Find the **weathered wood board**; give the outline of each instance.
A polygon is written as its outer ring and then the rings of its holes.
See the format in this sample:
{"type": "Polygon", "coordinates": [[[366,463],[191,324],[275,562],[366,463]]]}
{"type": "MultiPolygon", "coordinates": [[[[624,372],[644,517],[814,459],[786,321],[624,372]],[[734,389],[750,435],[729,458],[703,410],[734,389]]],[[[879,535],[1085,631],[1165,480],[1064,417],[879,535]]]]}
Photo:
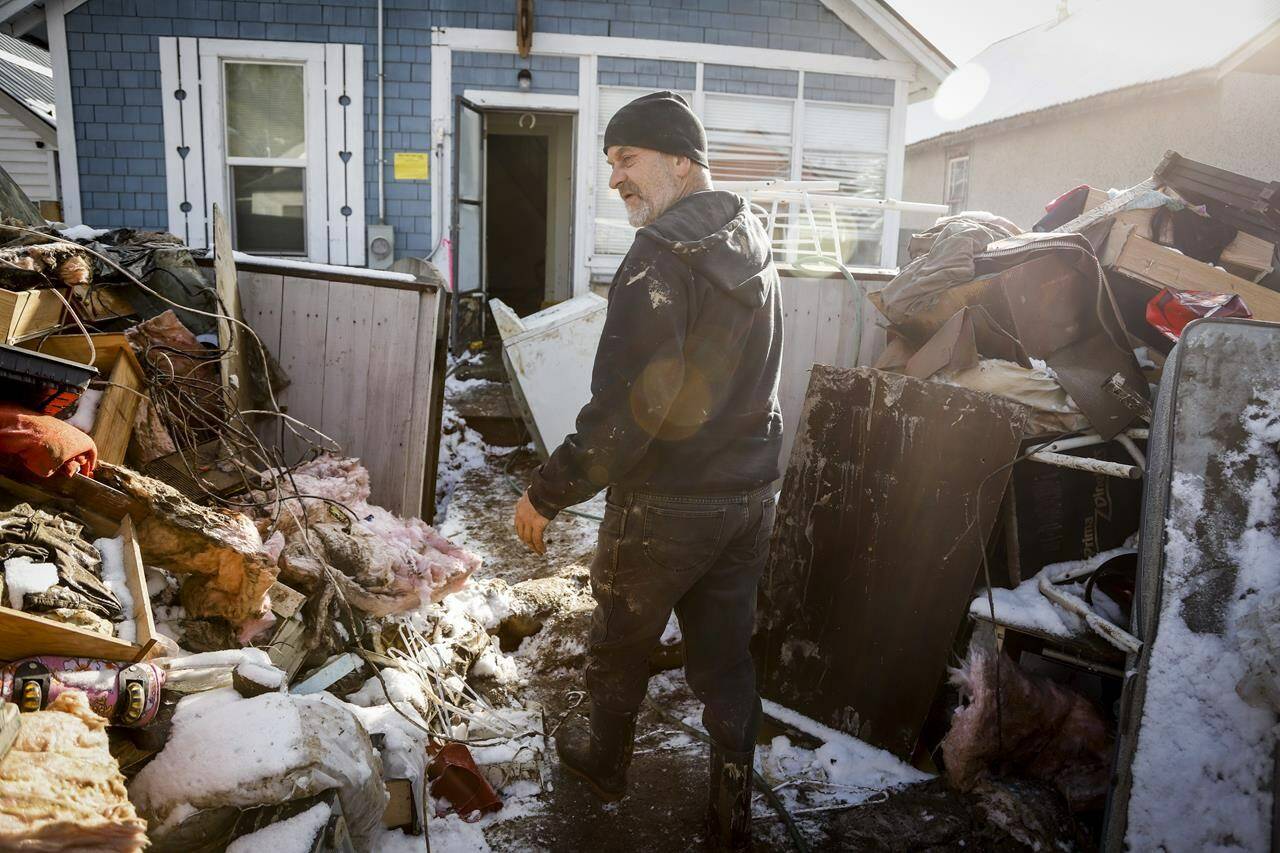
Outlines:
{"type": "MultiPolygon", "coordinates": [[[[276,395],[284,412],[314,427],[338,443],[345,454],[360,458],[371,474],[372,502],[407,516],[419,516],[435,496],[425,494],[424,484],[435,459],[429,459],[438,335],[440,330],[442,293],[437,286],[360,276],[360,269],[336,278],[302,266],[295,270],[253,269],[250,264],[240,263],[238,277],[243,316],[290,378],[290,384],[276,395]]],[[[266,444],[283,448],[286,462],[297,462],[311,446],[276,417],[264,422],[259,432],[266,444]]],[[[300,433],[319,439],[297,426],[300,433]]]]}
{"type": "Polygon", "coordinates": [[[1023,429],[1019,409],[997,397],[866,368],[844,369],[814,366],[785,479],[758,611],[765,651],[761,665],[763,695],[901,756],[910,754],[944,671],[948,652],[963,618],[988,536],[999,518],[999,505],[1023,429]]]}

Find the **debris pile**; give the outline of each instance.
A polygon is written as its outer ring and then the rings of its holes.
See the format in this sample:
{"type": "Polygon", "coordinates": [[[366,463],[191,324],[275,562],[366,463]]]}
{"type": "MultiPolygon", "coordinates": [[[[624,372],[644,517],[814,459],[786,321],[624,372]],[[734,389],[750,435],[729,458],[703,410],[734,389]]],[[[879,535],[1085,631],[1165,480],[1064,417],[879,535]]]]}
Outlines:
{"type": "Polygon", "coordinates": [[[523,775],[541,785],[542,719],[537,709],[496,710],[467,679],[512,677],[509,662],[496,656],[498,627],[447,601],[481,565],[481,557],[447,539],[419,517],[401,517],[372,501],[369,470],[313,428],[280,410],[275,395],[288,381],[253,328],[237,316],[236,278],[226,250],[211,269],[171,235],[132,231],[60,230],[41,220],[0,220],[0,334],[0,680],[0,847],[30,849],[251,849],[309,838],[322,849],[376,850],[389,829],[422,835],[435,811],[469,815],[501,806],[489,780],[523,775]],[[468,790],[485,794],[482,810],[448,786],[457,766],[477,767],[483,768],[468,790]],[[519,758],[481,754],[507,742],[519,744],[519,758]],[[271,438],[286,423],[291,455],[271,438]]]}
{"type": "MultiPolygon", "coordinates": [[[[1280,517],[1275,513],[1276,423],[1280,422],[1280,194],[1275,186],[1168,153],[1148,180],[1122,191],[1078,187],[1054,199],[1030,230],[985,211],[945,217],[910,241],[908,263],[871,300],[883,316],[887,344],[872,368],[837,369],[815,365],[785,478],[760,610],[764,695],[943,775],[964,796],[996,791],[1014,815],[1018,799],[1058,798],[1073,827],[1037,842],[1180,849],[1178,815],[1198,814],[1197,850],[1268,836],[1275,737],[1275,667],[1265,662],[1276,644],[1280,517]]],[[[882,807],[894,815],[917,795],[903,792],[882,807]]],[[[879,804],[858,807],[868,822],[879,804]]]]}

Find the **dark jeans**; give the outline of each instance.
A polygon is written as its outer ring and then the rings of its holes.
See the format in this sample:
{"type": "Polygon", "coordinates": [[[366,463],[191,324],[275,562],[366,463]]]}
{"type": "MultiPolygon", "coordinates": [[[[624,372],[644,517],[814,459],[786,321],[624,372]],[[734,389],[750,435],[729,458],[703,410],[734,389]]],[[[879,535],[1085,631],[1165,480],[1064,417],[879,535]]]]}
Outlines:
{"type": "Polygon", "coordinates": [[[761,715],[749,645],[753,628],[757,584],[763,571],[776,509],[772,490],[765,487],[748,494],[710,497],[659,496],[611,489],[591,571],[592,589],[597,603],[590,630],[586,681],[593,703],[613,712],[635,712],[646,694],[649,660],[674,608],[683,636],[686,675],[693,693],[705,704],[703,719],[709,733],[723,749],[739,752],[752,748],[761,715]]]}

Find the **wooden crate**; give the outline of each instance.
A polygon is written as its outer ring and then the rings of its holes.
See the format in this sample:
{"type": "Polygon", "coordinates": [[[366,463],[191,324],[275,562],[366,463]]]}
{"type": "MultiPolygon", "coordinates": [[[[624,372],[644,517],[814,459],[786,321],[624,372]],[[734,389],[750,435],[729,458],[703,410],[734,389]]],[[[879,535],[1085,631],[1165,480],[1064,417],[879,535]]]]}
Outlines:
{"type": "Polygon", "coordinates": [[[131,517],[125,516],[114,534],[124,538],[124,557],[126,581],[134,600],[133,617],[137,627],[135,642],[131,643],[0,605],[0,658],[11,660],[42,654],[81,657],[115,661],[132,661],[141,657],[150,641],[157,636],[140,551],[131,517]]]}
{"type": "Polygon", "coordinates": [[[4,337],[3,343],[10,344],[54,330],[60,325],[64,306],[57,293],[49,289],[18,291],[0,289],[0,332],[4,337]]]}
{"type": "MultiPolygon", "coordinates": [[[[144,382],[142,369],[131,347],[123,334],[92,334],[96,354],[92,364],[109,383],[100,401],[91,435],[98,449],[99,459],[114,464],[123,463],[134,425],[134,419],[142,398],[144,382]]],[[[84,364],[91,362],[88,343],[82,334],[52,336],[27,342],[24,346],[51,355],[84,364]]]]}

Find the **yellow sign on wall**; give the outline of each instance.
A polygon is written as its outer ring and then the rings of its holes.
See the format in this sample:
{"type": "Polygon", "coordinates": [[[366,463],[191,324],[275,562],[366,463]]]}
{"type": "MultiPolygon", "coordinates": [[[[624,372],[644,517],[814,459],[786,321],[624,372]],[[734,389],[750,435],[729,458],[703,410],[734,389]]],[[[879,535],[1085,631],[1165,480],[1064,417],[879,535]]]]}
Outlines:
{"type": "Polygon", "coordinates": [[[394,152],[394,180],[429,180],[429,154],[425,152],[394,152]]]}

